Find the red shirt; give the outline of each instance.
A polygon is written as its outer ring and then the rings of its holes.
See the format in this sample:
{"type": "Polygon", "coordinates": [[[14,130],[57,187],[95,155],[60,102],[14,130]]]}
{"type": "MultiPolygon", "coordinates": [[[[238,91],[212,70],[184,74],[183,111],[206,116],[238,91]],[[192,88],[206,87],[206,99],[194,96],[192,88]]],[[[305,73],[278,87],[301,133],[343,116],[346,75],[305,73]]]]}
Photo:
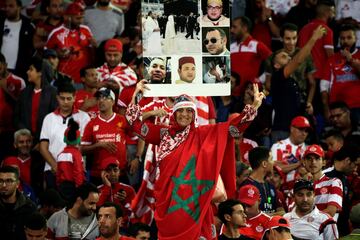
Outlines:
{"type": "Polygon", "coordinates": [[[266,214],[262,212],[261,212],[256,216],[246,220],[247,227],[245,227],[239,228],[240,233],[246,235],[255,239],[256,240],[261,240],[265,229],[266,229],[266,226],[271,217],[266,214]]]}
{"type": "Polygon", "coordinates": [[[314,182],[315,194],[315,203],[318,209],[322,210],[326,209],[328,205],[332,205],[336,207],[336,208],[340,210],[342,209],[343,195],[343,185],[341,181],[337,178],[331,178],[325,175],[323,175],[320,179],[314,182]]]}
{"type": "Polygon", "coordinates": [[[124,222],[127,226],[132,211],[130,207],[131,202],[134,198],[136,194],[134,188],[129,185],[118,182],[114,184],[110,187],[106,185],[103,185],[99,186],[100,195],[99,200],[97,203],[97,207],[102,205],[106,202],[113,202],[119,205],[121,208],[123,212],[123,224],[124,222]],[[121,191],[125,191],[126,193],[126,198],[122,201],[120,201],[117,197],[116,199],[116,194],[121,191]]]}
{"type": "MultiPolygon", "coordinates": [[[[75,102],[74,104],[77,109],[81,109],[81,108],[83,105],[85,100],[91,98],[95,98],[93,94],[83,89],[81,89],[77,91],[75,95],[75,102]]],[[[97,117],[99,111],[98,106],[97,104],[92,107],[88,108],[86,111],[89,115],[91,119],[93,119],[97,117]]]]}
{"type": "Polygon", "coordinates": [[[12,156],[5,158],[2,164],[3,166],[10,165],[17,165],[20,171],[20,179],[25,183],[30,186],[31,184],[31,161],[32,161],[31,157],[25,158],[27,159],[22,159],[18,157],[12,156]]]}
{"type": "MultiPolygon", "coordinates": [[[[124,236],[120,236],[119,240],[135,240],[135,238],[124,236]]],[[[95,239],[97,240],[103,240],[103,238],[102,237],[98,237],[98,238],[95,239]]]]}
{"type": "Polygon", "coordinates": [[[62,152],[58,155],[57,160],[57,165],[56,180],[58,186],[63,182],[66,181],[74,182],[76,187],[82,185],[85,180],[85,172],[83,164],[83,159],[80,151],[76,146],[67,145],[62,152]]]}
{"type": "Polygon", "coordinates": [[[251,80],[259,76],[259,70],[261,63],[269,57],[272,53],[270,49],[263,43],[254,39],[250,35],[241,43],[233,42],[230,47],[231,53],[231,70],[239,74],[241,79],[239,88],[241,93],[243,93],[246,83],[251,80]]]}
{"type": "Polygon", "coordinates": [[[323,64],[327,62],[327,56],[324,48],[329,48],[333,49],[333,32],[327,25],[323,20],[315,19],[303,27],[299,34],[299,46],[302,47],[306,44],[311,37],[314,31],[317,27],[321,25],[326,29],[326,33],[321,39],[317,40],[311,52],[314,64],[315,64],[316,70],[314,74],[314,78],[320,79],[323,77],[325,64],[323,64]]]}
{"type": "MultiPolygon", "coordinates": [[[[342,101],[346,103],[350,108],[360,108],[360,79],[357,70],[352,67],[350,63],[347,62],[345,57],[342,56],[340,52],[333,55],[329,60],[324,70],[324,75],[323,79],[330,81],[329,102],[342,101]]],[[[360,52],[357,48],[352,54],[352,59],[360,59],[360,52]]]]}
{"type": "Polygon", "coordinates": [[[15,75],[10,73],[6,79],[6,92],[4,89],[0,88],[0,130],[7,131],[11,131],[12,128],[13,130],[13,111],[15,107],[15,101],[12,99],[15,98],[15,99],[19,97],[20,93],[25,87],[25,81],[21,78],[15,75]]]}
{"type": "Polygon", "coordinates": [[[49,38],[46,44],[46,48],[50,49],[54,49],[58,51],[64,48],[68,48],[71,52],[69,56],[65,58],[60,58],[59,65],[59,71],[72,77],[75,83],[81,83],[80,73],[80,69],[90,64],[92,59],[90,48],[91,46],[91,41],[89,40],[93,38],[90,28],[84,25],[80,25],[79,29],[70,30],[63,25],[53,30],[50,34],[49,38]]]}
{"type": "Polygon", "coordinates": [[[94,160],[93,165],[91,171],[91,176],[100,177],[101,169],[100,170],[101,161],[106,158],[112,156],[116,157],[120,163],[120,169],[125,169],[127,165],[126,150],[126,132],[128,128],[128,123],[124,116],[114,113],[112,117],[108,119],[104,119],[99,115],[94,119],[89,122],[85,128],[81,144],[84,145],[91,145],[97,142],[103,141],[104,142],[111,142],[116,144],[117,150],[115,154],[110,153],[104,148],[99,148],[94,151],[94,160]]]}
{"type": "Polygon", "coordinates": [[[258,147],[258,144],[256,142],[246,138],[243,138],[241,142],[239,144],[239,151],[241,155],[241,161],[250,166],[250,164],[248,158],[248,154],[250,150],[256,147],[258,147]]]}

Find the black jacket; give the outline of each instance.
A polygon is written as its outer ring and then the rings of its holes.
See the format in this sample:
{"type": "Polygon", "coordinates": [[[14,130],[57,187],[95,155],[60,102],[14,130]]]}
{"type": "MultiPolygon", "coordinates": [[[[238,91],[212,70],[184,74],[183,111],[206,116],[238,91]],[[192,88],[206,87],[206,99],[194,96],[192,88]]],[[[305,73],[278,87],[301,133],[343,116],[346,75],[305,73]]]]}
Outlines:
{"type": "MultiPolygon", "coordinates": [[[[29,19],[24,16],[21,15],[20,17],[22,21],[20,32],[19,41],[18,45],[19,47],[18,55],[16,65],[16,69],[15,67],[14,73],[24,79],[26,79],[26,71],[28,70],[29,66],[29,62],[34,53],[33,42],[33,36],[35,31],[35,27],[34,26],[29,19]]],[[[5,18],[1,17],[0,20],[0,48],[2,45],[3,33],[4,33],[3,29],[4,29],[5,18]]]]}
{"type": "Polygon", "coordinates": [[[1,239],[7,239],[18,240],[25,239],[24,226],[25,222],[30,215],[36,211],[36,207],[34,203],[29,199],[19,192],[17,192],[17,200],[12,210],[10,206],[5,204],[0,200],[0,229],[1,239]]]}

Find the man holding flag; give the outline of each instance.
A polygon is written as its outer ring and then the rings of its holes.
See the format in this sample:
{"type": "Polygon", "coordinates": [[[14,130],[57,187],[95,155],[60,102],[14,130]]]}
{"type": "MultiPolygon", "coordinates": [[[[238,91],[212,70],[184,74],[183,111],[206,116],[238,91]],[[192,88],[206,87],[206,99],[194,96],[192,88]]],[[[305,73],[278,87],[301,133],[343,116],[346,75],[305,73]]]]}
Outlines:
{"type": "Polygon", "coordinates": [[[231,121],[223,123],[196,127],[196,106],[190,97],[183,95],[175,99],[169,126],[162,126],[141,122],[139,119],[141,112],[139,105],[135,104],[136,94],[149,88],[145,85],[146,80],[142,80],[137,85],[132,101],[127,110],[126,118],[133,127],[135,132],[147,142],[158,145],[157,156],[157,164],[160,170],[155,185],[155,218],[158,228],[158,236],[159,240],[165,239],[169,240],[192,239],[216,239],[216,233],[213,221],[213,214],[211,206],[211,202],[219,175],[222,175],[222,179],[226,188],[228,197],[234,196],[235,190],[235,162],[234,146],[232,137],[237,136],[246,129],[256,115],[257,110],[264,97],[263,93],[259,93],[257,85],[254,85],[254,101],[252,105],[247,105],[239,116],[231,121]]]}

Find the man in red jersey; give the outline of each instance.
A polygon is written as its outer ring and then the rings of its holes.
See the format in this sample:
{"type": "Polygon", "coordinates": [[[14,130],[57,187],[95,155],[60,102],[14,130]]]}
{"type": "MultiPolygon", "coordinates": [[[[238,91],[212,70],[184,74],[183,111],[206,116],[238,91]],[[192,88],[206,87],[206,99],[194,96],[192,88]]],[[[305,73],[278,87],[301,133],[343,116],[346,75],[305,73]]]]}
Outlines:
{"type": "Polygon", "coordinates": [[[247,227],[243,227],[238,230],[242,233],[257,240],[260,240],[266,227],[267,222],[270,220],[270,216],[259,210],[260,198],[260,193],[258,189],[253,185],[248,184],[240,188],[239,193],[239,200],[243,206],[245,211],[246,216],[246,221],[247,227]]]}
{"type": "Polygon", "coordinates": [[[68,17],[65,22],[65,24],[53,30],[50,34],[47,42],[45,48],[56,50],[60,60],[59,65],[59,71],[72,77],[78,88],[81,88],[80,70],[81,68],[90,64],[92,60],[92,48],[97,46],[90,29],[86,26],[82,24],[84,17],[84,11],[83,7],[80,3],[76,2],[70,4],[66,9],[65,13],[68,17]]]}
{"type": "Polygon", "coordinates": [[[261,63],[267,59],[271,55],[271,51],[266,45],[261,42],[254,39],[250,34],[252,26],[250,19],[244,16],[233,19],[231,26],[231,33],[235,40],[230,46],[231,56],[231,70],[239,74],[241,79],[237,92],[239,95],[243,93],[247,82],[250,81],[259,76],[259,71],[261,63]],[[250,67],[243,67],[245,66],[252,66],[250,67]]]}
{"type": "Polygon", "coordinates": [[[340,36],[339,38],[340,42],[341,50],[333,55],[328,61],[328,63],[325,68],[323,77],[320,83],[320,87],[324,106],[326,111],[325,114],[330,117],[329,103],[340,101],[345,102],[349,107],[355,120],[360,121],[360,95],[358,94],[360,91],[360,79],[359,75],[360,71],[360,52],[356,47],[356,28],[351,25],[342,25],[339,32],[340,36]]]}
{"type": "Polygon", "coordinates": [[[82,138],[81,147],[83,154],[93,153],[93,157],[94,157],[90,174],[92,182],[98,185],[102,183],[101,176],[101,171],[100,167],[104,159],[111,156],[115,157],[120,161],[119,168],[124,171],[127,165],[126,152],[126,142],[125,137],[128,124],[124,116],[113,112],[113,106],[115,102],[115,95],[113,91],[108,88],[100,88],[95,95],[98,101],[99,114],[96,118],[91,120],[86,127],[82,138]]]}
{"type": "Polygon", "coordinates": [[[97,115],[99,111],[98,109],[96,97],[94,96],[97,90],[98,90],[99,80],[98,80],[96,68],[91,66],[86,66],[80,70],[80,74],[82,82],[83,82],[84,88],[77,91],[75,95],[75,107],[88,113],[91,119],[94,119],[97,115]]]}

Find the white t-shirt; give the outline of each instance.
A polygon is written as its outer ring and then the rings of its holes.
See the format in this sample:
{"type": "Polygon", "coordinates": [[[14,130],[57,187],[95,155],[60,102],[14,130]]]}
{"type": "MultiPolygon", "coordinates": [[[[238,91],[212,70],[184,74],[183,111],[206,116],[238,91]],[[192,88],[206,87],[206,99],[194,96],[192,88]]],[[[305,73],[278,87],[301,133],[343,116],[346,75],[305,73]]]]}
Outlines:
{"type": "Polygon", "coordinates": [[[19,43],[20,31],[22,23],[22,20],[15,22],[11,22],[6,19],[4,23],[3,34],[1,50],[6,59],[7,63],[9,69],[15,69],[16,65],[19,47],[19,43]]]}

